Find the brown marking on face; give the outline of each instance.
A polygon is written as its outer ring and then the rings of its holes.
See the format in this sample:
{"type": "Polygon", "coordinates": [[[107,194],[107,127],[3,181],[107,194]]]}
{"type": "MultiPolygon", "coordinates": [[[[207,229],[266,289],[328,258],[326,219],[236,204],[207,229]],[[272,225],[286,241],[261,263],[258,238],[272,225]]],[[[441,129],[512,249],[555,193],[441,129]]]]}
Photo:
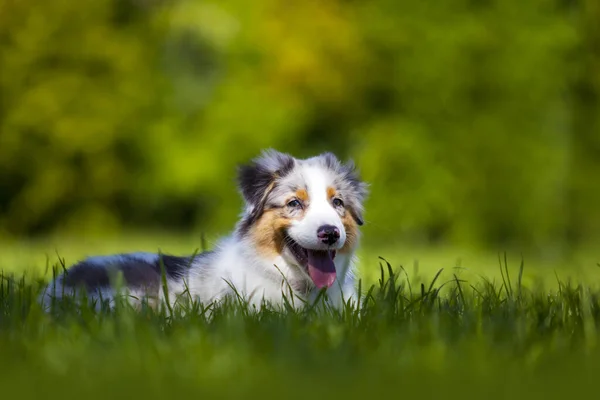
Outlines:
{"type": "Polygon", "coordinates": [[[308,193],[305,189],[298,189],[295,194],[296,198],[300,200],[304,203],[308,202],[309,198],[308,193]]]}
{"type": "Polygon", "coordinates": [[[275,257],[280,255],[284,248],[285,229],[290,226],[290,220],[285,217],[281,209],[270,209],[264,211],[262,215],[251,229],[250,234],[256,246],[258,253],[265,257],[275,257]]]}
{"type": "Polygon", "coordinates": [[[344,253],[348,253],[353,251],[358,244],[359,234],[358,226],[356,222],[349,211],[347,210],[341,218],[346,234],[346,240],[343,247],[338,252],[344,253]]]}
{"type": "Polygon", "coordinates": [[[335,188],[333,187],[327,187],[327,198],[330,199],[334,198],[337,194],[337,192],[335,188]]]}

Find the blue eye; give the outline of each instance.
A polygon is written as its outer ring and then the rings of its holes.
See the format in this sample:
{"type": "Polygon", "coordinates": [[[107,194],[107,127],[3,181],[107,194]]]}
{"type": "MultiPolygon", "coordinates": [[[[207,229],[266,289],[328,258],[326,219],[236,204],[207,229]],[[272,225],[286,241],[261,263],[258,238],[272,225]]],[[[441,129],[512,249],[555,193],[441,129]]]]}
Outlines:
{"type": "Polygon", "coordinates": [[[344,202],[340,199],[338,198],[334,198],[332,202],[335,207],[342,207],[344,206],[344,202]]]}
{"type": "Polygon", "coordinates": [[[302,205],[300,201],[296,199],[294,199],[287,203],[287,206],[293,208],[300,208],[302,205]]]}

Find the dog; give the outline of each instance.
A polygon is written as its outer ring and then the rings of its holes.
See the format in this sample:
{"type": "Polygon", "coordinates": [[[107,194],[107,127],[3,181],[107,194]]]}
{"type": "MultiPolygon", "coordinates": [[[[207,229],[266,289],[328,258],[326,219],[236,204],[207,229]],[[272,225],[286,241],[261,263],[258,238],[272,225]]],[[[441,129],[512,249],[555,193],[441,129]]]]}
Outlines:
{"type": "Polygon", "coordinates": [[[359,227],[363,225],[363,205],[368,192],[368,185],[361,180],[353,162],[342,163],[332,152],[305,159],[299,159],[271,149],[265,151],[257,158],[238,168],[238,184],[245,203],[244,209],[233,233],[221,240],[213,250],[186,257],[148,253],[135,253],[90,257],[69,268],[48,285],[42,296],[44,304],[49,304],[52,298],[59,298],[85,290],[89,299],[114,301],[115,293],[115,277],[119,277],[130,299],[151,298],[158,302],[168,301],[172,306],[182,297],[191,298],[204,304],[217,303],[228,298],[241,297],[252,306],[292,304],[296,309],[324,297],[328,303],[339,308],[358,299],[355,281],[355,254],[360,238],[359,227]],[[323,291],[326,296],[318,295],[323,291]]]}

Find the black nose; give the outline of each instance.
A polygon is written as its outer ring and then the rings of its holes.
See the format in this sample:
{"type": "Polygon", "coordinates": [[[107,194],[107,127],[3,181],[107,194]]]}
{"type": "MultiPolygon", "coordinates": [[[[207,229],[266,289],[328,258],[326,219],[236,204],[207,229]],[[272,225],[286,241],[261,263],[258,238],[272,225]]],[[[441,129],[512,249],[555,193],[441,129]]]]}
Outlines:
{"type": "Polygon", "coordinates": [[[328,245],[333,245],[338,241],[340,237],[340,233],[339,229],[333,226],[329,225],[323,225],[318,229],[317,234],[318,238],[324,243],[328,245]]]}

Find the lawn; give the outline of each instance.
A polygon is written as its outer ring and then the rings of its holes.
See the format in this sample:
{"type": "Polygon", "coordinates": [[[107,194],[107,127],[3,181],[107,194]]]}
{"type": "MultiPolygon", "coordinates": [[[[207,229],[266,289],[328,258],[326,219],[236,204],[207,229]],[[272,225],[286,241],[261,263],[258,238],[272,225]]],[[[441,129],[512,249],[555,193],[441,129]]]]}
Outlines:
{"type": "Polygon", "coordinates": [[[598,325],[600,321],[600,290],[595,283],[599,270],[592,254],[571,259],[572,265],[563,260],[521,260],[520,254],[499,254],[452,249],[363,249],[362,256],[362,310],[282,312],[268,309],[252,314],[239,304],[228,304],[212,310],[211,319],[201,309],[145,310],[137,312],[125,307],[97,312],[65,301],[54,315],[43,313],[35,302],[40,273],[45,270],[47,253],[50,265],[56,261],[55,250],[70,263],[87,254],[156,249],[176,253],[193,252],[198,245],[188,238],[149,236],[115,241],[73,240],[3,243],[0,266],[5,272],[0,288],[0,382],[3,398],[167,398],[268,397],[305,398],[332,396],[343,398],[409,397],[434,398],[562,398],[580,395],[594,396],[600,357],[598,325]],[[389,265],[377,257],[384,256],[389,265]]]}

